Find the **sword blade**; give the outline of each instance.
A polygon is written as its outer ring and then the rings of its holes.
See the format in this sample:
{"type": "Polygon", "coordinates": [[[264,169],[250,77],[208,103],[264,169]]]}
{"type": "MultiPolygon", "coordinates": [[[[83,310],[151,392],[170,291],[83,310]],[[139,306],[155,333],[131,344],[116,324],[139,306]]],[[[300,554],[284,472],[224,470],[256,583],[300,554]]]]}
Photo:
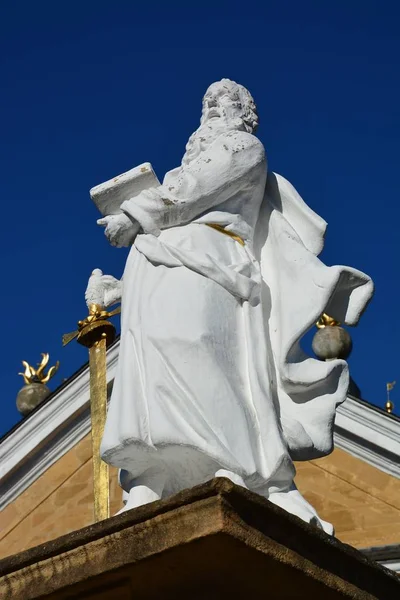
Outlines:
{"type": "Polygon", "coordinates": [[[94,497],[94,516],[95,522],[109,518],[109,467],[100,457],[100,447],[105,425],[107,409],[107,391],[106,368],[106,339],[103,338],[92,346],[89,350],[90,384],[90,401],[92,433],[93,475],[94,497]]]}

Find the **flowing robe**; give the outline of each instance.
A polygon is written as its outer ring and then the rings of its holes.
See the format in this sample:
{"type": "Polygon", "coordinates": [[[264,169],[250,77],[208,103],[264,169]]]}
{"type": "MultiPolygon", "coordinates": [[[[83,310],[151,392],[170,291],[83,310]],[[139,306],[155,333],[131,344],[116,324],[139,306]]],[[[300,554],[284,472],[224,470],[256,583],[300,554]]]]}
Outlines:
{"type": "MultiPolygon", "coordinates": [[[[270,491],[288,489],[294,477],[292,458],[309,458],[329,452],[332,444],[332,425],[336,404],[345,398],[348,379],[345,361],[333,361],[329,365],[304,357],[297,342],[336,295],[343,302],[339,280],[353,279],[343,296],[350,298],[354,289],[370,284],[367,276],[338,267],[332,272],[317,259],[315,250],[323,228],[315,215],[298,200],[294,210],[272,185],[280,181],[268,176],[264,149],[259,139],[242,131],[223,134],[189,164],[169,172],[160,187],[150,193],[145,192],[121,205],[124,211],[139,222],[143,231],[136,239],[124,268],[120,356],[101,449],[103,459],[137,477],[152,466],[168,472],[166,494],[210,479],[221,467],[241,476],[250,489],[270,491]],[[213,222],[244,239],[244,244],[206,225],[213,222]]],[[[371,291],[367,289],[351,309],[358,317],[371,291]]]]}

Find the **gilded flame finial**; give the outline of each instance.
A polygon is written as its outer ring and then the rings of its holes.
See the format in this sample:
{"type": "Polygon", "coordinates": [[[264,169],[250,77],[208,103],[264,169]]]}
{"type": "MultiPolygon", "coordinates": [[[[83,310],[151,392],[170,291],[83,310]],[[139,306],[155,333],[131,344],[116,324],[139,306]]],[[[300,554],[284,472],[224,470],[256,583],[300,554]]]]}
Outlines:
{"type": "Polygon", "coordinates": [[[334,318],[325,313],[324,312],[316,323],[316,327],[319,329],[322,329],[328,326],[339,326],[340,322],[335,320],[334,318]]]}
{"type": "Polygon", "coordinates": [[[49,360],[49,353],[41,353],[42,361],[38,365],[37,369],[29,365],[27,361],[21,361],[25,369],[24,373],[17,373],[22,376],[26,385],[34,383],[38,383],[45,384],[54,376],[57,371],[59,367],[59,361],[56,362],[56,364],[48,369],[47,373],[45,373],[45,368],[47,367],[49,360]]]}

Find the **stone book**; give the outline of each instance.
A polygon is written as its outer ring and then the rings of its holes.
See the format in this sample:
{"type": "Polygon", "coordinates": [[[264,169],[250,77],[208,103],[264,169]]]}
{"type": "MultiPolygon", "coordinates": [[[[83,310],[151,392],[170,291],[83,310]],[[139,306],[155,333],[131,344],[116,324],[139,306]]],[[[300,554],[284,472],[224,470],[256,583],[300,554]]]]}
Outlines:
{"type": "Polygon", "coordinates": [[[91,198],[102,215],[105,216],[121,213],[120,207],[123,202],[136,196],[144,190],[159,186],[160,183],[150,163],[147,162],[92,188],[90,191],[91,198]]]}

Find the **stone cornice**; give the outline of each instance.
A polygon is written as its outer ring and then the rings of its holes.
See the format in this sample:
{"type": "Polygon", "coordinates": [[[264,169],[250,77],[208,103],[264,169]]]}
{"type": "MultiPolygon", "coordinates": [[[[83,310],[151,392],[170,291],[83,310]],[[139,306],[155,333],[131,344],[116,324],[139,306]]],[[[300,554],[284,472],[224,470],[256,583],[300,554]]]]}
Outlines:
{"type": "Polygon", "coordinates": [[[365,548],[361,548],[360,551],[371,560],[373,560],[377,562],[383,566],[394,571],[398,573],[400,572],[400,544],[389,545],[376,547],[365,548]]]}
{"type": "MultiPolygon", "coordinates": [[[[14,500],[37,479],[46,470],[85,436],[90,430],[89,403],[89,371],[87,366],[56,392],[41,406],[25,419],[0,442],[0,483],[2,491],[0,502],[0,510],[14,500]]],[[[335,427],[335,442],[336,446],[385,472],[400,477],[400,420],[350,396],[338,410],[335,427]]],[[[119,349],[118,341],[107,351],[107,379],[110,390],[114,378],[119,349]]]]}
{"type": "Polygon", "coordinates": [[[335,423],[335,445],[360,459],[393,476],[400,477],[400,420],[349,395],[345,402],[338,408],[335,423]]]}
{"type": "Polygon", "coordinates": [[[0,561],[0,596],[5,600],[64,599],[72,594],[77,598],[115,597],[120,598],[227,598],[262,597],[272,588],[275,597],[286,598],[302,597],[359,600],[370,598],[398,599],[400,592],[400,582],[396,575],[369,560],[359,551],[299,519],[260,496],[223,478],[218,478],[159,501],[149,503],[80,529],[0,561]]]}

